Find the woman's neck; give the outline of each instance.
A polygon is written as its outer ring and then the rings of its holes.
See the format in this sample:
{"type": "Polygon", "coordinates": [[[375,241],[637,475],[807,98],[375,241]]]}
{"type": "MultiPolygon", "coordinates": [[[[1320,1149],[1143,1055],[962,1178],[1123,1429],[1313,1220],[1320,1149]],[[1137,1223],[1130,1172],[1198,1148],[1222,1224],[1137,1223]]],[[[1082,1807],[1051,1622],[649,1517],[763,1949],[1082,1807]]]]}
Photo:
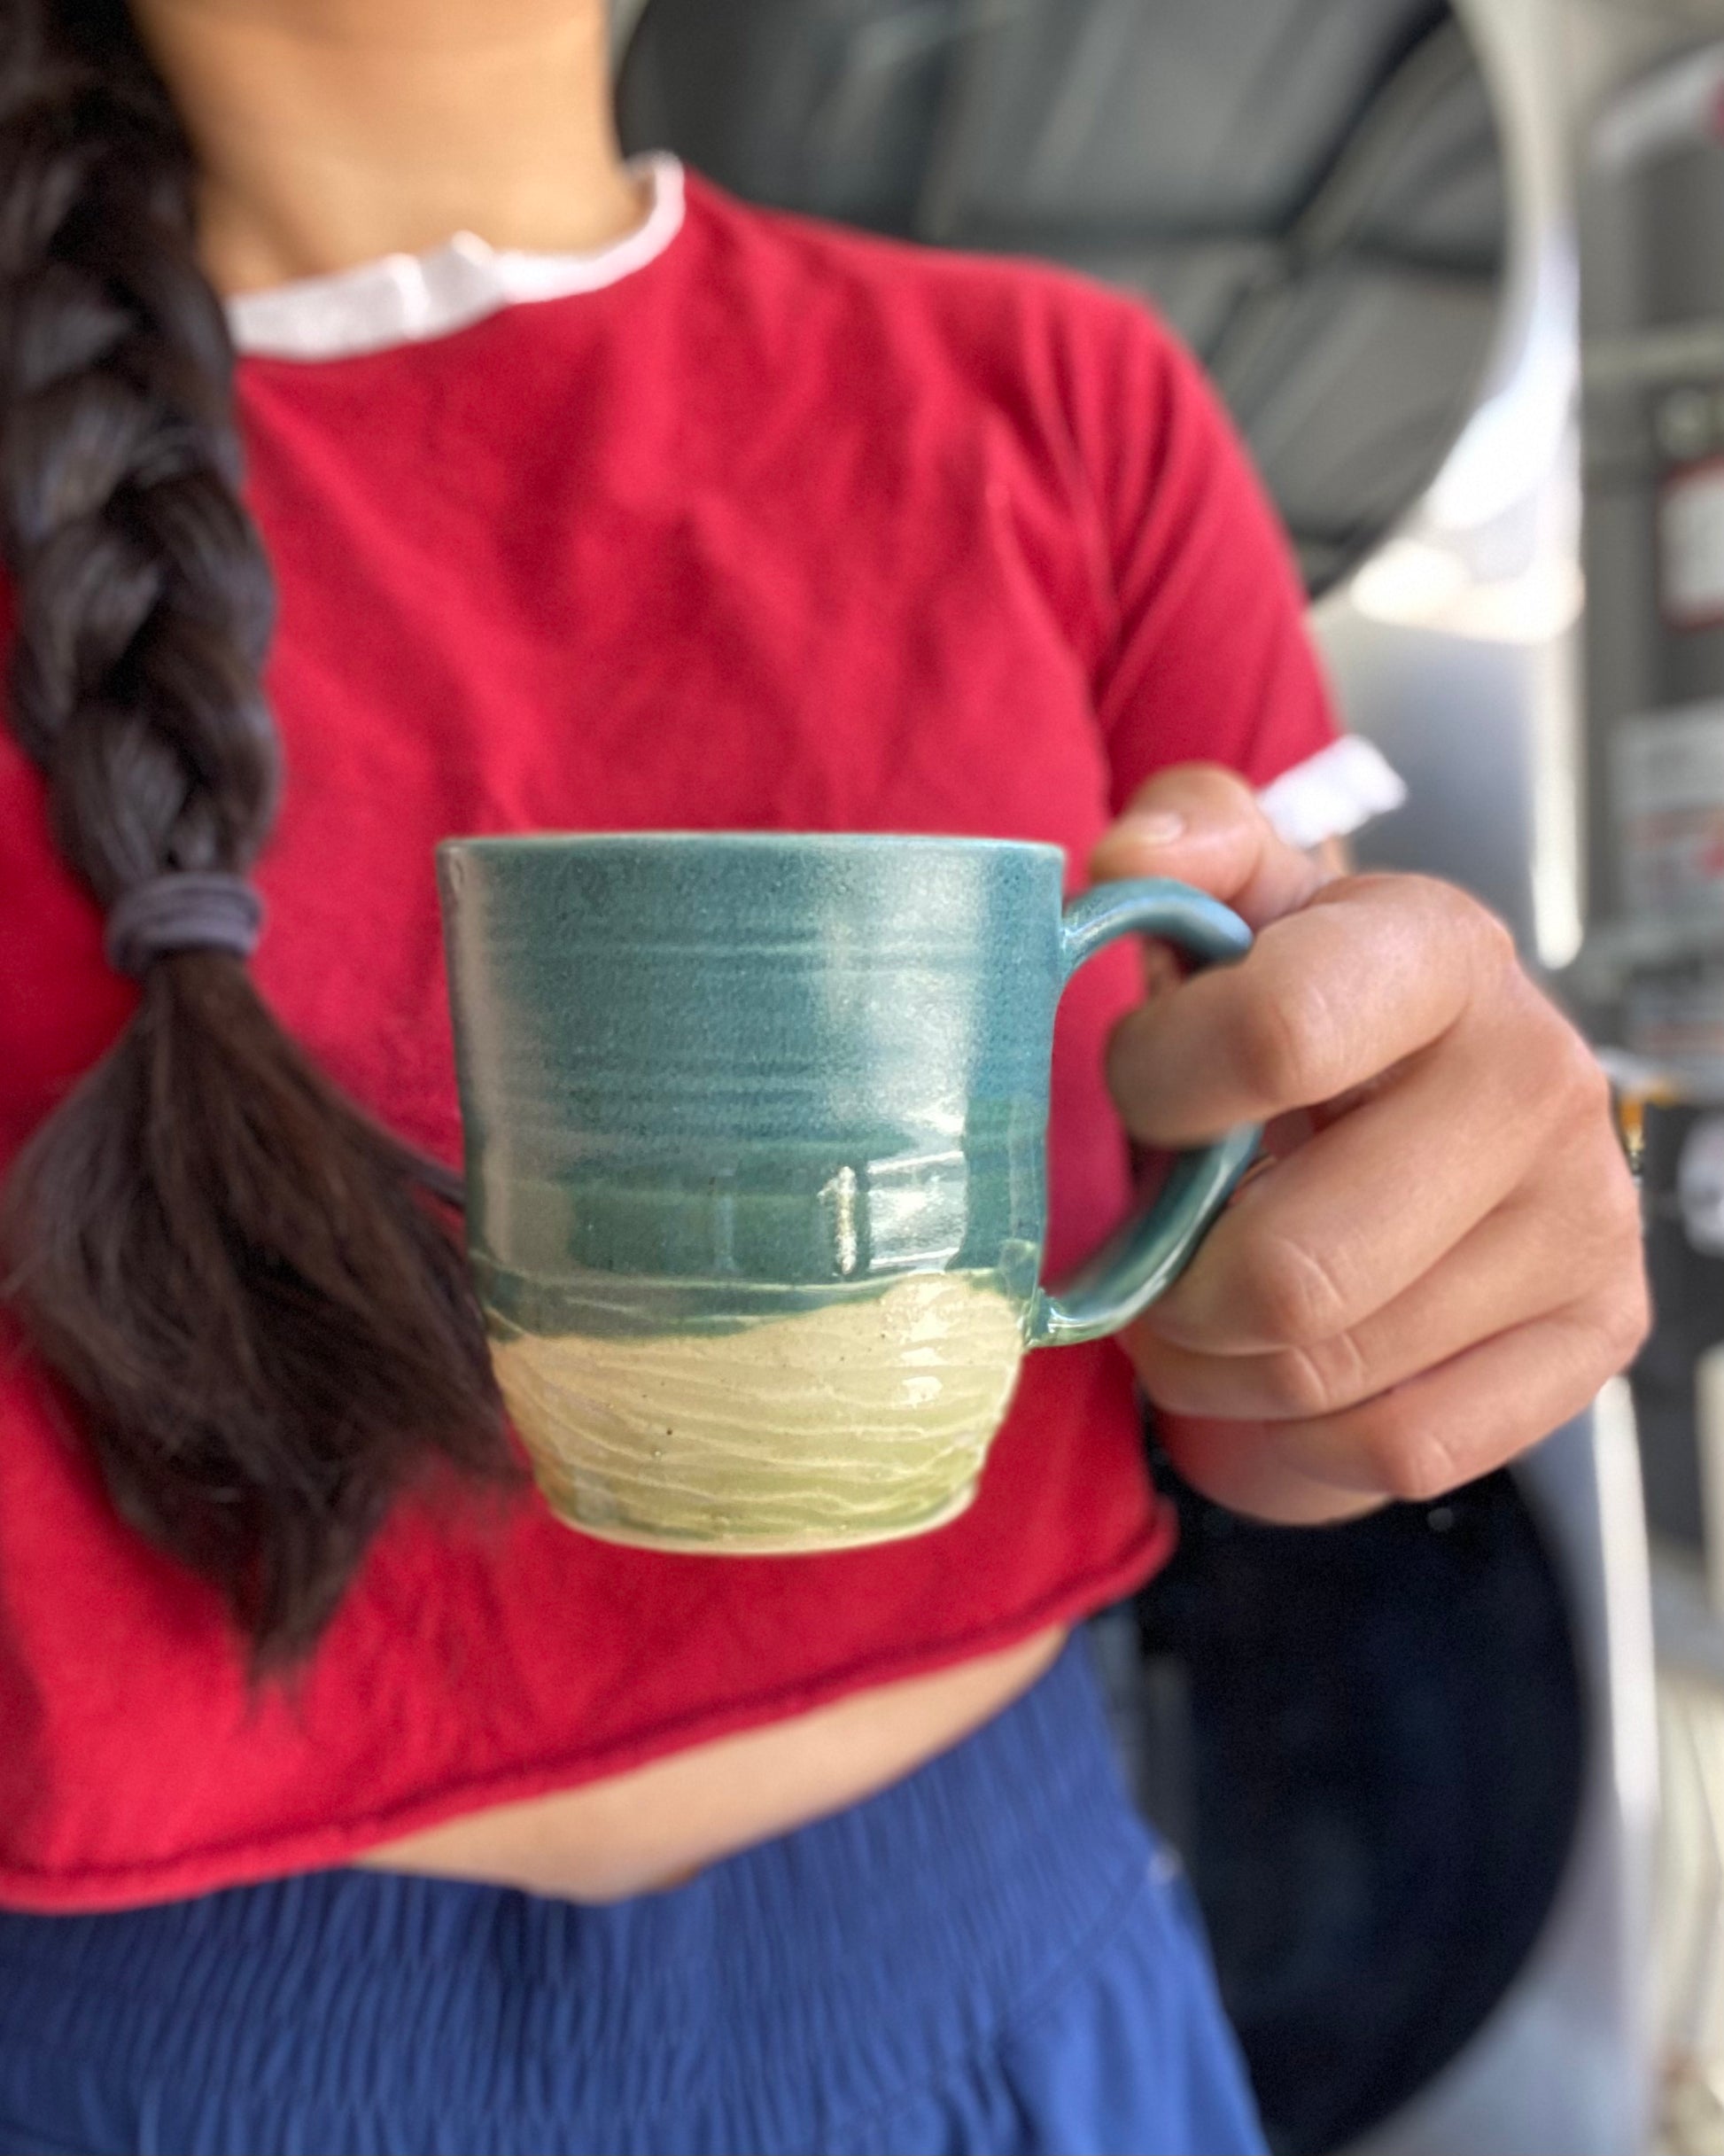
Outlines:
{"type": "Polygon", "coordinates": [[[201,164],[200,247],[216,286],[229,294],[343,269],[395,251],[421,252],[466,229],[497,246],[554,252],[593,249],[625,234],[641,221],[641,192],[621,167],[611,121],[603,0],[131,0],[138,27],[170,90],[201,164]]]}

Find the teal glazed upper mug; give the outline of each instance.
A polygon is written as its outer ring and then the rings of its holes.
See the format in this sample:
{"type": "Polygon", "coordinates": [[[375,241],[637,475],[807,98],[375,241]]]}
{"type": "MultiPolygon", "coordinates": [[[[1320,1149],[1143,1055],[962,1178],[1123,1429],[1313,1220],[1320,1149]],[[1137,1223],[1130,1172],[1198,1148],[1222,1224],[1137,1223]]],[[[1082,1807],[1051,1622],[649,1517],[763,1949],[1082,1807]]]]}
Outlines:
{"type": "Polygon", "coordinates": [[[1110,883],[1062,907],[1062,853],[1044,844],[924,837],[663,834],[463,839],[439,854],[466,1148],[469,1251],[503,1394],[550,1504],[571,1525],[614,1541],[684,1552],[758,1553],[849,1547],[934,1529],[968,1504],[1026,1350],[1090,1339],[1123,1326],[1176,1277],[1251,1157],[1259,1133],[1245,1128],[1179,1158],[1158,1197],[1067,1281],[1044,1287],[1045,1138],[1055,1009],[1066,981],[1091,953],[1126,933],[1167,938],[1201,963],[1240,957],[1251,938],[1238,917],[1208,896],[1171,882],[1110,883]]]}

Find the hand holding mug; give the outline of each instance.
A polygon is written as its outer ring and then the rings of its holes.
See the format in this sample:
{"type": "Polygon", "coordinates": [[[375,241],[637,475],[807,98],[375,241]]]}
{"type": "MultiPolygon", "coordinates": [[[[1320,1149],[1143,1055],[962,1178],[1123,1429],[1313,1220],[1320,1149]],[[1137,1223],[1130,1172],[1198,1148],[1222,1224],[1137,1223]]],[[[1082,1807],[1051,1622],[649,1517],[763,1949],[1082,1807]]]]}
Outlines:
{"type": "Polygon", "coordinates": [[[1637,1201],[1613,1128],[1606,1080],[1584,1042],[1522,970],[1503,924],[1460,891],[1419,876],[1336,876],[1277,838],[1245,784],[1222,769],[1186,765],[1156,777],[1104,838],[1092,861],[1099,878],[1175,876],[1224,900],[1259,932],[1248,959],[1158,993],[1121,1024],[1109,1051],[1109,1082],[1128,1129],[1148,1146],[1186,1147],[1245,1120],[1269,1125],[1268,1160],[1239,1193],[1178,1282],[1133,1324],[1125,1341],[1181,1472],[1223,1504],[1291,1523],[1348,1516],[1391,1498],[1425,1499],[1501,1464],[1580,1411],[1635,1352],[1649,1324],[1637,1201]]]}

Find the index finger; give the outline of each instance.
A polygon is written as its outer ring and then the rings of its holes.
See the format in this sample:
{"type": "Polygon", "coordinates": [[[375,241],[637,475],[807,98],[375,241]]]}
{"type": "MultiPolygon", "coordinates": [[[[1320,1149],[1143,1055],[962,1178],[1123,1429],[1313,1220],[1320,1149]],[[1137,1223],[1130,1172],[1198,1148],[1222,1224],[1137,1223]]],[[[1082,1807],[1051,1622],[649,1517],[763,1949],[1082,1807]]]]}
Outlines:
{"type": "Polygon", "coordinates": [[[1134,1138],[1159,1148],[1207,1141],[1238,1123],[1266,1121],[1290,1109],[1319,1106],[1368,1083],[1441,1039],[1464,1015],[1479,974],[1482,937],[1495,930],[1489,916],[1443,884],[1410,876],[1345,878],[1322,889],[1305,907],[1264,928],[1249,955],[1236,965],[1203,973],[1122,1020],[1108,1047],[1108,1079],[1122,1118],[1134,1138]]]}

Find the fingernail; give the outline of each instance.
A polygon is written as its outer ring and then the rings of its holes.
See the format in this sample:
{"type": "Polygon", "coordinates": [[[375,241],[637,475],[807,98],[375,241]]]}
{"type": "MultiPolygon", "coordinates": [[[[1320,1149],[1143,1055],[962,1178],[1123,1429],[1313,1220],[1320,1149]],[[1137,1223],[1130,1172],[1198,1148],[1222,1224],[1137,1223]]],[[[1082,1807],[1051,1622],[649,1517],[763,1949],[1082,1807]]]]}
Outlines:
{"type": "Polygon", "coordinates": [[[1144,844],[1158,845],[1169,844],[1184,835],[1187,828],[1186,817],[1177,812],[1161,811],[1125,814],[1120,819],[1115,828],[1120,836],[1144,844]]]}

